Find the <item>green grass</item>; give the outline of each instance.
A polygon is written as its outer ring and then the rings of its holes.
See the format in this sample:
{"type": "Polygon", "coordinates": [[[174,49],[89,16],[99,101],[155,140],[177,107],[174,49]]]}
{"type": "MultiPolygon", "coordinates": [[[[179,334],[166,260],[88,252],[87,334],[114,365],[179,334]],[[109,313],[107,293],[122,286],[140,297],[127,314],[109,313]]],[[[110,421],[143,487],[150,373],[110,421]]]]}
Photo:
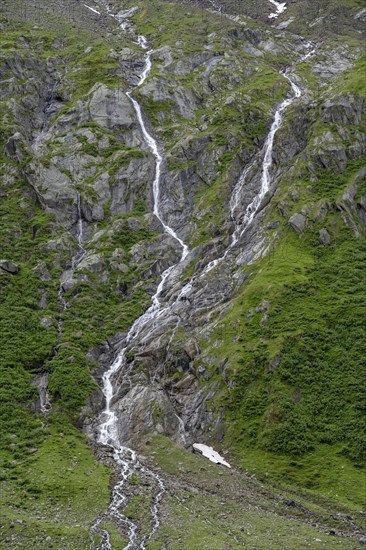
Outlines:
{"type": "Polygon", "coordinates": [[[305,456],[301,457],[292,457],[284,455],[276,455],[271,452],[260,450],[247,446],[238,453],[241,467],[247,471],[252,472],[261,480],[273,483],[278,481],[282,486],[293,487],[301,487],[305,495],[309,495],[315,500],[321,502],[325,499],[334,505],[343,505],[346,510],[363,510],[366,504],[365,491],[365,468],[355,468],[350,461],[344,459],[342,455],[342,446],[321,444],[305,456]]]}
{"type": "MultiPolygon", "coordinates": [[[[249,276],[219,325],[200,342],[203,354],[200,360],[220,385],[221,396],[211,403],[214,410],[225,410],[228,426],[225,444],[231,447],[235,461],[262,478],[304,488],[308,493],[357,511],[363,506],[365,381],[363,367],[365,332],[364,239],[357,239],[345,226],[333,205],[365,161],[364,157],[351,161],[343,174],[322,170],[307,172],[304,157],[300,157],[298,170],[281,179],[279,194],[268,209],[268,222],[277,217],[276,202],[280,197],[288,200],[286,185],[313,186],[312,198],[302,192],[298,205],[290,204],[290,212],[312,201],[329,199],[334,208],[326,219],[312,224],[300,240],[282,219],[280,244],[269,257],[246,269],[249,276]],[[210,357],[210,345],[214,340],[217,364],[228,357],[227,376],[232,385],[229,392],[210,357]],[[321,248],[318,241],[318,230],[324,226],[331,232],[331,247],[321,248]],[[262,314],[255,310],[264,299],[270,303],[267,322],[261,327],[262,314]],[[277,356],[281,361],[275,370],[268,368],[277,356]]],[[[141,281],[152,257],[140,266],[130,266],[130,248],[143,241],[153,243],[156,235],[147,228],[142,217],[146,211],[145,190],[138,191],[133,211],[124,216],[111,216],[109,203],[104,204],[105,217],[97,229],[114,230],[86,248],[102,254],[105,262],[105,277],[84,270],[78,274],[86,277],[64,296],[70,305],[62,314],[63,328],[61,342],[57,335],[59,277],[78,245],[53,215],[45,212],[31,192],[23,173],[33,158],[25,151],[22,163],[3,155],[4,144],[17,127],[12,111],[2,102],[0,108],[7,110],[1,124],[1,165],[9,177],[0,205],[2,257],[18,263],[21,269],[16,276],[0,273],[0,367],[0,418],[4,435],[0,451],[4,540],[9,548],[13,541],[23,547],[88,547],[90,523],[109,505],[108,471],[96,461],[84,439],[73,426],[86,399],[96,386],[92,376],[97,364],[87,358],[87,352],[116,333],[126,331],[150,303],[148,294],[156,280],[141,281]],[[29,408],[37,399],[36,388],[29,383],[43,369],[50,373],[50,391],[56,398],[49,421],[29,408]],[[121,247],[129,271],[123,274],[111,268],[112,252],[121,247]],[[43,263],[52,280],[41,280],[36,267],[43,263]],[[132,215],[141,221],[141,228],[133,232],[127,222],[132,215]],[[61,246],[49,253],[46,243],[58,239],[61,246]]],[[[139,31],[147,35],[154,48],[170,44],[174,61],[191,57],[208,45],[217,53],[225,53],[224,62],[212,71],[209,91],[202,78],[202,65],[181,76],[159,70],[154,62],[152,76],[161,81],[172,97],[158,103],[141,95],[146,113],[171,160],[170,174],[199,169],[198,160],[187,159],[181,152],[181,139],[211,136],[199,184],[195,184],[193,221],[198,224],[189,244],[198,246],[221,234],[237,162],[252,156],[264,138],[276,105],[289,93],[288,81],[278,76],[277,69],[293,59],[293,52],[256,58],[240,51],[241,43],[228,36],[233,23],[185,5],[158,2],[141,3],[134,20],[139,31]],[[176,90],[193,92],[200,99],[192,119],[183,119],[172,100],[176,90]],[[198,215],[205,207],[209,211],[200,219],[198,215]],[[211,176],[204,181],[209,163],[211,176]]],[[[294,549],[313,545],[318,534],[314,529],[260,510],[245,509],[245,522],[238,502],[227,504],[228,521],[219,498],[181,490],[177,497],[184,499],[186,509],[170,494],[163,503],[166,521],[149,548],[191,548],[280,547],[284,542],[294,549]]],[[[80,30],[61,18],[59,27],[41,28],[1,20],[5,31],[0,53],[3,60],[13,56],[25,66],[28,54],[19,46],[19,34],[25,37],[33,56],[40,60],[39,75],[47,58],[54,58],[54,67],[63,74],[60,91],[65,92],[64,105],[54,122],[70,114],[78,101],[87,101],[89,91],[98,80],[112,88],[128,86],[116,60],[109,56],[110,47],[136,46],[128,41],[93,33],[92,28],[80,30]]],[[[90,122],[78,124],[77,118],[71,132],[87,126],[99,140],[108,135],[110,146],[98,153],[97,146],[80,137],[84,154],[102,158],[94,174],[77,186],[83,198],[98,200],[93,182],[106,170],[112,178],[132,159],[145,157],[140,148],[125,146],[123,133],[113,134],[90,122]]],[[[155,448],[160,466],[170,475],[190,474],[203,483],[221,478],[217,468],[190,454],[160,441],[155,448]]],[[[362,78],[363,57],[354,68],[330,82],[333,92],[364,95],[362,78]]],[[[57,156],[68,157],[60,132],[50,143],[41,162],[48,163],[57,156]]],[[[299,69],[318,104],[323,99],[317,80],[306,65],[299,69]]],[[[147,507],[137,495],[131,499],[126,514],[143,522],[147,507]]],[[[126,540],[108,523],[114,547],[122,547],[126,540]]],[[[330,127],[316,122],[311,128],[313,138],[323,134],[330,127]]],[[[357,129],[347,129],[347,146],[352,145],[357,129]]],[[[16,84],[21,88],[27,81],[28,72],[16,84]]],[[[324,546],[332,547],[332,539],[324,535],[324,546]]],[[[22,102],[25,98],[15,92],[15,101],[22,102]]],[[[346,541],[343,548],[356,547],[346,541]]],[[[131,484],[138,489],[138,478],[131,484]]],[[[294,106],[291,116],[298,116],[294,106]]]]}
{"type": "MultiPolygon", "coordinates": [[[[144,452],[152,456],[156,464],[175,478],[175,483],[162,501],[162,526],[147,547],[150,550],[157,550],[165,545],[173,549],[219,548],[223,550],[227,548],[282,548],[284,544],[290,548],[300,548],[313,547],[317,544],[316,539],[321,539],[321,547],[336,548],[357,548],[357,542],[330,536],[307,523],[301,512],[292,512],[298,517],[291,517],[288,509],[283,511],[271,500],[271,485],[267,484],[269,480],[260,480],[259,484],[251,479],[240,477],[235,471],[225,469],[211,463],[205,459],[176,446],[162,436],[154,436],[144,452]]],[[[312,501],[313,494],[308,501],[304,495],[282,492],[284,498],[294,498],[307,508],[316,512],[327,510],[327,504],[323,501],[312,501]]],[[[254,456],[252,465],[254,470],[254,456]]]]}
{"type": "Polygon", "coordinates": [[[59,548],[66,544],[81,550],[90,544],[89,528],[98,515],[107,508],[109,501],[109,472],[107,468],[97,463],[91,450],[87,447],[84,437],[63,418],[56,414],[50,417],[50,428],[45,429],[47,433],[42,443],[34,451],[21,461],[3,464],[4,453],[0,453],[1,467],[1,491],[2,541],[9,547],[35,545],[39,548],[59,548]]]}
{"type": "Polygon", "coordinates": [[[303,486],[313,487],[330,495],[331,488],[338,497],[357,506],[361,504],[360,482],[364,475],[365,447],[365,425],[362,411],[365,403],[364,354],[366,304],[365,299],[365,281],[361,274],[366,257],[365,241],[354,237],[348,230],[342,229],[336,246],[323,248],[311,237],[299,247],[298,237],[293,233],[268,257],[255,266],[251,276],[223,322],[210,336],[211,341],[217,340],[221,343],[215,349],[217,364],[227,357],[229,361],[226,369],[234,387],[215,405],[226,410],[229,426],[226,443],[245,459],[250,453],[253,458],[248,464],[248,469],[256,463],[258,472],[268,468],[269,475],[303,486]],[[337,471],[343,466],[348,476],[334,476],[322,465],[326,451],[337,471]],[[264,326],[259,325],[264,313],[257,313],[256,308],[264,301],[269,302],[268,320],[264,326]],[[300,468],[288,468],[292,457],[300,457],[300,468]],[[271,367],[274,357],[281,359],[279,365],[271,367]],[[269,457],[262,463],[260,455],[269,457]],[[318,473],[311,478],[316,468],[318,473]]]}

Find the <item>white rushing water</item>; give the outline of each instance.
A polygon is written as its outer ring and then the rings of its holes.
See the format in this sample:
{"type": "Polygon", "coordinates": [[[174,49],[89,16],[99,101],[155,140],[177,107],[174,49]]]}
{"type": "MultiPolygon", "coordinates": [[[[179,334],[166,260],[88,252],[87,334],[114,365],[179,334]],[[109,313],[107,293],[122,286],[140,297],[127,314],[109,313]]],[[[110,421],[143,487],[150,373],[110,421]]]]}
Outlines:
{"type": "MultiPolygon", "coordinates": [[[[274,119],[264,145],[261,151],[243,171],[236,184],[232,192],[230,202],[230,215],[235,225],[230,244],[222,256],[211,261],[207,264],[201,273],[192,277],[190,281],[185,284],[181,290],[176,300],[170,306],[170,308],[174,307],[181,299],[187,299],[194,287],[194,283],[198,280],[204,278],[209,272],[226,259],[230,251],[239,241],[245,232],[251,225],[262,203],[265,196],[270,189],[271,183],[271,170],[273,163],[273,158],[272,154],[275,135],[283,123],[284,115],[289,106],[297,99],[301,97],[302,93],[299,87],[294,81],[288,72],[282,74],[289,82],[291,86],[292,95],[281,102],[274,115],[274,119]],[[249,175],[258,163],[258,156],[263,158],[261,169],[261,179],[259,191],[248,206],[242,217],[242,195],[249,175]]],[[[300,63],[314,53],[311,51],[300,59],[300,63]]]]}
{"type": "Polygon", "coordinates": [[[100,15],[100,12],[94,8],[89,6],[85,4],[83,4],[85,7],[94,13],[98,15],[100,15]]]}
{"type": "MultiPolygon", "coordinates": [[[[111,448],[114,459],[120,470],[120,482],[113,488],[111,503],[105,514],[96,520],[91,529],[91,548],[101,550],[112,550],[109,533],[100,527],[104,518],[113,518],[127,528],[129,542],[124,550],[144,549],[146,542],[152,538],[160,524],[158,511],[161,498],[165,491],[163,480],[158,475],[141,464],[135,451],[120,444],[117,426],[117,416],[113,408],[114,386],[113,381],[117,372],[122,384],[131,384],[129,369],[123,370],[126,365],[126,349],[137,340],[148,323],[153,327],[158,318],[180,300],[185,298],[190,294],[195,280],[204,276],[227,256],[228,252],[235,245],[252,222],[271,184],[272,151],[275,135],[282,124],[285,111],[301,95],[301,91],[288,73],[282,74],[291,84],[292,96],[284,100],[276,110],[273,122],[261,153],[263,157],[260,190],[246,209],[242,218],[237,214],[241,207],[242,192],[252,168],[256,165],[257,159],[244,170],[233,191],[230,206],[231,217],[235,223],[235,228],[230,245],[223,256],[209,263],[199,276],[194,276],[181,290],[174,303],[163,309],[161,299],[167,280],[175,267],[187,257],[189,250],[187,246],[171,227],[164,221],[161,210],[161,191],[160,184],[163,158],[156,141],[147,129],[142,114],[141,107],[130,91],[126,92],[133,106],[146,144],[155,158],[155,175],[153,183],[154,213],[163,225],[165,231],[175,239],[182,249],[180,261],[164,271],[150,307],[145,313],[134,322],[127,335],[124,348],[120,352],[111,366],[103,375],[103,391],[105,398],[105,408],[100,417],[98,441],[101,445],[111,448]],[[124,484],[136,469],[153,479],[156,484],[157,489],[151,509],[152,521],[153,525],[149,534],[138,544],[138,526],[121,512],[128,498],[122,493],[124,484]],[[96,543],[96,535],[100,536],[100,541],[96,543]]],[[[145,63],[136,88],[142,85],[150,74],[152,50],[148,50],[146,38],[140,35],[137,42],[145,51],[145,63]]],[[[122,30],[127,28],[127,10],[113,16],[108,8],[109,14],[117,19],[122,30]]],[[[183,420],[177,416],[180,434],[184,440],[185,432],[183,420]]],[[[212,449],[210,459],[218,457],[212,449]]],[[[202,445],[196,444],[198,450],[202,452],[202,445]]],[[[205,447],[206,456],[208,451],[205,447]]]]}
{"type": "Polygon", "coordinates": [[[242,222],[237,222],[237,212],[240,205],[240,198],[248,175],[255,164],[255,162],[246,167],[233,191],[230,206],[231,216],[236,225],[232,238],[231,247],[236,244],[248,226],[252,223],[266,193],[270,190],[271,180],[271,176],[270,172],[273,162],[273,146],[276,133],[282,125],[285,112],[292,103],[302,95],[301,90],[288,73],[283,73],[284,78],[288,80],[291,86],[292,93],[292,97],[285,99],[279,106],[275,113],[274,119],[263,147],[263,156],[261,182],[260,190],[246,209],[244,217],[242,222]]]}
{"type": "MultiPolygon", "coordinates": [[[[164,289],[165,283],[177,263],[164,271],[157,289],[152,299],[152,304],[148,310],[134,322],[127,335],[124,348],[120,352],[108,371],[104,373],[102,380],[105,399],[105,408],[100,417],[98,442],[103,445],[109,447],[113,450],[113,457],[120,470],[121,481],[113,488],[111,504],[104,515],[115,519],[127,527],[129,543],[124,550],[131,550],[138,547],[144,550],[145,544],[156,532],[160,524],[158,512],[160,500],[165,491],[163,480],[154,472],[141,464],[135,451],[120,444],[118,435],[117,422],[117,416],[113,409],[112,403],[114,395],[113,379],[118,372],[124,382],[129,383],[129,371],[123,372],[122,370],[126,363],[126,349],[139,335],[144,327],[158,317],[161,311],[160,297],[164,289]],[[126,502],[127,497],[122,493],[123,485],[136,469],[153,479],[157,486],[157,491],[155,495],[151,509],[153,524],[151,531],[137,546],[137,525],[127,518],[121,511],[126,502]]],[[[187,246],[171,227],[165,223],[161,211],[161,189],[160,189],[162,158],[157,142],[147,130],[142,114],[140,105],[132,95],[132,91],[128,91],[127,94],[134,108],[146,144],[155,158],[155,175],[153,183],[154,213],[164,227],[165,232],[172,236],[183,249],[179,263],[185,259],[189,251],[187,246]]],[[[100,528],[102,518],[98,518],[91,528],[91,548],[106,549],[112,549],[108,532],[100,528]],[[100,543],[96,546],[95,537],[96,533],[101,538],[100,543]]],[[[151,71],[151,60],[152,50],[148,50],[145,55],[145,61],[144,68],[139,78],[137,88],[143,84],[151,71]]],[[[147,39],[140,35],[137,42],[143,49],[147,50],[147,39]]],[[[122,29],[126,28],[125,11],[122,17],[116,16],[122,29]]]]}
{"type": "MultiPolygon", "coordinates": [[[[241,214],[242,194],[249,175],[257,163],[257,157],[244,169],[233,190],[230,201],[230,211],[231,219],[235,222],[235,227],[230,244],[223,256],[209,262],[201,274],[200,279],[226,258],[230,250],[236,245],[247,229],[252,223],[260,207],[265,196],[270,189],[271,181],[271,169],[273,162],[273,147],[275,136],[282,124],[285,112],[292,103],[302,95],[301,89],[296,84],[288,73],[283,73],[284,78],[288,80],[291,86],[292,96],[282,101],[275,113],[274,119],[262,150],[261,154],[263,158],[261,170],[261,178],[260,189],[246,209],[242,220],[240,214],[241,214]]],[[[185,293],[187,293],[188,285],[186,285],[185,293]]]]}

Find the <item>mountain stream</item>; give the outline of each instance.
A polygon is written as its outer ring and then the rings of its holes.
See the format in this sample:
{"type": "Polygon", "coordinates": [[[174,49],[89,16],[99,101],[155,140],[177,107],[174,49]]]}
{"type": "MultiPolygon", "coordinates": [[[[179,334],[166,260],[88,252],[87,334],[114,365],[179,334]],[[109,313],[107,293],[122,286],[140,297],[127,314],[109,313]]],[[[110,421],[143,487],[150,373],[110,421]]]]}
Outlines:
{"type": "MultiPolygon", "coordinates": [[[[129,98],[135,111],[145,143],[155,158],[155,175],[153,183],[154,213],[163,225],[164,231],[173,237],[181,249],[181,257],[178,263],[165,270],[155,293],[152,297],[152,304],[145,313],[134,322],[125,339],[124,347],[118,354],[115,360],[103,376],[103,391],[105,398],[105,407],[99,418],[97,442],[102,446],[109,447],[120,472],[120,480],[113,489],[110,505],[106,512],[95,521],[91,528],[91,549],[112,550],[109,532],[101,527],[103,520],[108,518],[116,520],[118,525],[127,529],[128,543],[124,550],[145,549],[145,543],[150,540],[159,528],[159,504],[165,489],[163,480],[153,471],[144,466],[140,461],[135,451],[120,444],[117,427],[117,416],[113,409],[114,387],[114,379],[117,374],[122,375],[122,383],[130,382],[130,371],[122,372],[126,362],[126,350],[149,324],[154,323],[161,314],[172,307],[183,297],[190,293],[196,280],[203,277],[217,265],[226,258],[227,254],[240,240],[243,234],[253,221],[271,184],[272,153],[275,136],[283,121],[285,112],[292,103],[303,94],[288,72],[282,74],[290,83],[292,95],[281,102],[275,113],[273,122],[263,148],[252,162],[244,169],[233,190],[230,203],[230,213],[235,226],[230,245],[223,256],[210,262],[200,274],[194,276],[181,290],[175,301],[164,309],[161,298],[168,279],[174,269],[187,258],[189,251],[188,247],[172,228],[165,223],[160,210],[161,192],[160,188],[162,157],[158,144],[146,127],[138,101],[133,96],[133,90],[129,90],[126,94],[129,98]],[[136,470],[141,472],[152,479],[156,487],[155,494],[151,507],[152,525],[150,532],[142,541],[138,542],[138,526],[121,512],[128,498],[122,493],[124,484],[136,470]],[[260,190],[241,216],[242,193],[249,174],[256,166],[259,156],[262,160],[260,190]]],[[[148,49],[146,37],[139,35],[137,42],[145,52],[144,65],[136,89],[143,85],[150,73],[152,65],[151,60],[152,50],[148,49]]],[[[126,11],[113,16],[107,7],[108,14],[116,18],[122,31],[127,29],[126,11]]],[[[80,215],[78,239],[79,247],[83,251],[82,224],[80,215]]],[[[178,416],[180,430],[184,435],[184,423],[178,416]]],[[[75,268],[80,259],[72,265],[75,268]]]]}

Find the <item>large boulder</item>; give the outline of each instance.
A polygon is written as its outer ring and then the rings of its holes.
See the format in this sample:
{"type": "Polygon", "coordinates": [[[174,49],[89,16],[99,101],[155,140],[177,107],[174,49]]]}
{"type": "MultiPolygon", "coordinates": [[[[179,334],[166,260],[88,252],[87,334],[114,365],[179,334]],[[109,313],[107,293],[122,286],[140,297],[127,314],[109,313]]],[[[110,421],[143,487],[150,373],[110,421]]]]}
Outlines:
{"type": "Polygon", "coordinates": [[[0,260],[0,269],[1,269],[11,274],[17,274],[20,270],[19,266],[16,264],[10,261],[6,260],[0,260]]]}
{"type": "Polygon", "coordinates": [[[298,233],[303,233],[304,230],[306,226],[306,218],[303,214],[295,213],[295,214],[291,216],[288,222],[291,227],[298,233]]]}
{"type": "Polygon", "coordinates": [[[77,202],[77,193],[74,184],[68,175],[57,168],[53,163],[48,166],[40,165],[36,170],[39,174],[28,174],[28,181],[36,192],[39,199],[42,204],[56,214],[56,219],[60,220],[67,219],[71,224],[75,221],[77,214],[76,204],[77,202]]]}
{"type": "Polygon", "coordinates": [[[92,254],[85,256],[82,260],[78,265],[78,270],[84,270],[88,271],[92,273],[100,273],[106,270],[106,267],[103,255],[101,254],[92,254]]]}

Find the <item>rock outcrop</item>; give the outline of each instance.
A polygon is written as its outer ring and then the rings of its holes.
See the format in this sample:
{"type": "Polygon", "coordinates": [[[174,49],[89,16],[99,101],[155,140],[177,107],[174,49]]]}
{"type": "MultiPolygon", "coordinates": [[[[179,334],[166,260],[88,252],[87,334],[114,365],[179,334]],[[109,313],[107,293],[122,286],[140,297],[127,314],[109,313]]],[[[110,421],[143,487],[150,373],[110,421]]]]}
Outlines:
{"type": "Polygon", "coordinates": [[[20,267],[16,264],[8,260],[0,260],[0,269],[14,275],[20,272],[20,267]]]}

